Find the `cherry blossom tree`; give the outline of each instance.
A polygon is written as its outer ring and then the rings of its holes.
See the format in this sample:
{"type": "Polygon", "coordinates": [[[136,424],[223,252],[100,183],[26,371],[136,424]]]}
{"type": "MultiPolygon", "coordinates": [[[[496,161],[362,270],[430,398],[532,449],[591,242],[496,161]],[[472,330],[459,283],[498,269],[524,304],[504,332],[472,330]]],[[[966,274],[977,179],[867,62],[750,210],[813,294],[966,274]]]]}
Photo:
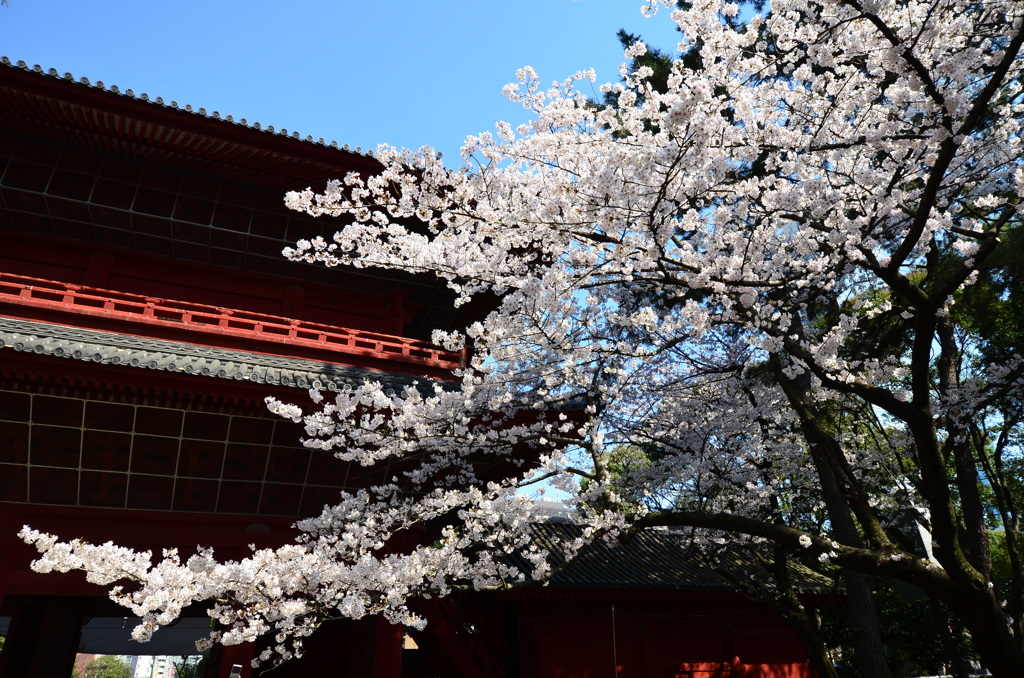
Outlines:
{"type": "MultiPolygon", "coordinates": [[[[230,643],[274,633],[279,657],[289,657],[325,616],[382,613],[395,622],[421,624],[406,604],[415,595],[500,587],[551,576],[546,553],[530,543],[530,492],[546,481],[572,496],[585,537],[559,546],[570,554],[592,539],[669,526],[688,528],[696,546],[712,549],[725,542],[772,545],[802,557],[915,584],[945,604],[968,628],[984,664],[997,676],[1014,676],[1024,664],[1024,584],[1017,494],[1024,380],[1019,333],[986,331],[970,294],[985,283],[990,303],[1018,309],[1024,181],[1022,154],[1024,4],[1013,0],[773,0],[769,14],[738,21],[736,4],[698,0],[681,9],[662,3],[681,31],[680,54],[663,89],[649,86],[649,68],[624,69],[624,82],[602,87],[616,105],[601,110],[583,92],[593,74],[581,73],[545,89],[529,67],[505,93],[531,111],[532,122],[467,139],[460,171],[447,169],[433,151],[382,150],[383,172],[372,177],[353,174],[287,197],[291,208],[338,219],[334,236],[296,243],[286,256],[323,265],[429,272],[447,281],[462,303],[486,297],[494,310],[462,332],[435,332],[434,342],[452,349],[469,348],[470,361],[450,385],[422,384],[394,394],[374,382],[309,407],[270,401],[273,411],[306,424],[306,445],[350,462],[399,468],[387,483],[350,494],[299,525],[304,533],[296,544],[222,564],[208,550],[183,560],[171,550],[160,560],[113,546],[62,541],[26,528],[21,535],[40,549],[39,571],[82,569],[97,583],[129,582],[111,594],[145,620],[135,633],[143,639],[194,601],[217,600],[210,614],[221,623],[211,640],[230,643]],[[985,521],[994,517],[1005,534],[1011,572],[1006,586],[995,587],[985,521]],[[930,552],[900,538],[908,523],[930,536],[930,552]]],[[[647,49],[639,42],[625,52],[630,60],[647,49]]]]}

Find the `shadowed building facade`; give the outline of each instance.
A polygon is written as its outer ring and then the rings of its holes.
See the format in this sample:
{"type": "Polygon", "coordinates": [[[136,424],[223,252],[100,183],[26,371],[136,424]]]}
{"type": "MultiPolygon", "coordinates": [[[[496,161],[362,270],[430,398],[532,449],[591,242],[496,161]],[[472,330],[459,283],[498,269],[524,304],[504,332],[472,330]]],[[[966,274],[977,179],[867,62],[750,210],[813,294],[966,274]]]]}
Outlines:
{"type": "MultiPolygon", "coordinates": [[[[400,388],[414,379],[444,379],[462,358],[427,344],[430,331],[460,322],[443,287],[431,278],[331,269],[287,262],[280,251],[295,240],[329,233],[330,225],[284,209],[283,193],[351,172],[374,173],[380,165],[369,155],[158,100],[3,61],[0,65],[0,392],[0,615],[8,629],[0,676],[67,677],[76,648],[99,653],[135,653],[81,631],[88,620],[125,616],[79,574],[40,576],[27,569],[33,555],[15,536],[23,523],[59,535],[145,548],[212,546],[221,558],[245,557],[248,545],[277,546],[293,540],[292,522],[336,501],[339,489],[363,487],[377,477],[300,446],[301,427],[268,414],[262,401],[268,394],[302,403],[307,388],[336,392],[375,377],[400,388]]],[[[349,625],[350,652],[333,662],[348,675],[394,675],[402,632],[374,620],[349,625]]],[[[217,677],[242,663],[248,676],[251,645],[220,650],[217,677]]],[[[187,651],[197,631],[167,630],[179,653],[187,651]]],[[[308,675],[298,664],[281,674],[308,675]]],[[[165,652],[153,645],[134,651],[165,652]]]]}

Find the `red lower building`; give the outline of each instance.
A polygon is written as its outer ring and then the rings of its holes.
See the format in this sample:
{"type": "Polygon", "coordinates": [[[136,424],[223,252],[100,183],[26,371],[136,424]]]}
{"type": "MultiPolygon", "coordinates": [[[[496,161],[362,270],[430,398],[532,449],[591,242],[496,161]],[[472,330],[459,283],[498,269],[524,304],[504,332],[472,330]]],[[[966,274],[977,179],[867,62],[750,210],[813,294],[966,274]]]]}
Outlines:
{"type": "MultiPolygon", "coordinates": [[[[722,558],[716,570],[702,565],[688,547],[686,533],[667,530],[642,533],[627,544],[612,546],[596,541],[546,585],[496,594],[462,594],[421,603],[418,609],[430,621],[425,632],[413,635],[419,651],[407,654],[407,678],[450,676],[482,678],[592,678],[611,675],[623,678],[810,678],[815,675],[795,634],[781,622],[769,602],[758,602],[737,592],[736,579],[768,587],[771,578],[762,566],[737,550],[722,558]]],[[[791,570],[791,579],[806,604],[818,608],[834,603],[828,580],[796,565],[791,570]]],[[[551,534],[578,536],[578,529],[556,520],[533,525],[536,542],[552,548],[551,534]]]]}
{"type": "MultiPolygon", "coordinates": [[[[430,331],[465,326],[475,310],[454,310],[451,294],[433,278],[305,265],[284,260],[280,250],[299,239],[331,234],[333,224],[284,209],[283,194],[351,172],[372,173],[380,168],[373,156],[254,123],[4,60],[0,64],[0,466],[0,630],[7,638],[0,659],[0,678],[67,678],[76,654],[184,654],[207,629],[203,610],[192,610],[179,624],[159,632],[149,645],[124,646],[131,620],[79,574],[37,576],[28,567],[35,554],[15,536],[24,523],[55,534],[142,548],[213,546],[221,558],[243,557],[249,544],[276,546],[292,541],[294,519],[316,513],[342,489],[355,489],[391,475],[390,469],[367,470],[301,447],[299,426],[269,415],[262,401],[267,395],[302,402],[307,388],[340,391],[372,378],[403,386],[415,379],[445,379],[463,359],[429,344],[430,331]]],[[[523,676],[802,676],[808,673],[798,645],[778,620],[724,589],[695,590],[690,582],[652,589],[611,580],[423,604],[431,626],[413,639],[379,619],[327,623],[305,658],[273,670],[272,676],[523,676]]],[[[207,677],[227,677],[236,664],[249,677],[253,645],[215,649],[207,677]]]]}

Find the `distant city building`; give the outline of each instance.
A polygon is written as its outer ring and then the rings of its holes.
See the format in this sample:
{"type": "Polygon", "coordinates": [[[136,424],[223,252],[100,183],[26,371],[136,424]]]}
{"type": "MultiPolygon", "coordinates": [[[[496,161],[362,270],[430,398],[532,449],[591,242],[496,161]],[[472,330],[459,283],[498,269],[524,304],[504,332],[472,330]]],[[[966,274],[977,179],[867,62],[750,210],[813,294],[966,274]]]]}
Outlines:
{"type": "Polygon", "coordinates": [[[174,658],[166,656],[139,656],[137,659],[137,664],[133,673],[133,678],[173,678],[172,673],[172,667],[174,658]]]}

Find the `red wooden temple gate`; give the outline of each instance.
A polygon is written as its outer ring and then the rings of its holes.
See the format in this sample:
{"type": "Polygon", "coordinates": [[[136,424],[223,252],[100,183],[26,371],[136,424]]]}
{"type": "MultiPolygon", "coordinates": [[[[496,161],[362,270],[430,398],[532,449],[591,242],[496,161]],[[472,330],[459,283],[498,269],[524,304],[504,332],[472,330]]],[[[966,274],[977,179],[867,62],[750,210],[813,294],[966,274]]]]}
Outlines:
{"type": "MultiPolygon", "coordinates": [[[[449,295],[432,279],[333,270],[288,262],[280,255],[282,247],[329,232],[329,225],[284,209],[283,193],[353,171],[373,172],[380,166],[372,157],[227,118],[3,62],[0,69],[0,346],[0,615],[10,619],[0,676],[67,677],[85,619],[124,617],[97,588],[77,576],[38,576],[27,569],[33,555],[14,536],[23,523],[61,535],[145,547],[212,545],[221,557],[242,557],[251,542],[270,547],[292,541],[294,519],[316,513],[342,489],[363,486],[374,479],[325,455],[302,449],[300,427],[268,415],[262,402],[267,394],[302,401],[306,387],[336,392],[374,376],[401,386],[414,378],[445,378],[462,357],[438,350],[425,341],[431,330],[459,323],[449,295]]],[[[351,624],[324,667],[297,663],[277,675],[308,675],[329,665],[336,675],[397,676],[402,631],[372,620],[351,624]]],[[[248,667],[253,647],[224,649],[216,675],[225,677],[234,663],[248,667]]],[[[115,653],[94,640],[91,651],[115,653]]],[[[189,651],[179,642],[175,654],[189,651]]]]}
{"type": "MultiPolygon", "coordinates": [[[[294,519],[316,513],[342,489],[366,486],[375,476],[299,446],[300,428],[266,413],[264,396],[302,401],[307,387],[336,392],[372,376],[401,386],[416,378],[444,379],[462,358],[429,345],[430,330],[464,326],[472,309],[453,310],[451,295],[432,278],[318,267],[287,262],[279,252],[299,239],[329,234],[331,224],[285,210],[282,194],[355,171],[369,173],[380,167],[371,156],[226,117],[24,66],[0,62],[0,457],[0,619],[9,620],[0,678],[67,678],[75,652],[182,654],[204,629],[202,609],[137,650],[127,651],[114,628],[125,613],[79,575],[36,575],[27,568],[35,553],[15,537],[22,524],[62,535],[144,548],[213,546],[220,557],[241,557],[249,545],[274,546],[292,541],[294,519]]],[[[743,674],[729,655],[737,645],[714,652],[714,670],[678,660],[676,635],[686,624],[642,642],[634,592],[616,589],[569,605],[586,615],[567,615],[559,592],[432,604],[430,630],[418,638],[428,661],[402,667],[402,630],[377,620],[330,623],[310,646],[308,656],[273,671],[273,676],[598,676],[589,659],[610,668],[603,631],[586,631],[613,604],[635,619],[623,625],[623,657],[648,657],[626,663],[616,676],[805,675],[806,665],[786,633],[786,650],[764,658],[765,671],[743,674]],[[479,634],[472,609],[501,620],[491,636],[479,634]]],[[[207,678],[223,678],[239,663],[248,677],[252,645],[216,650],[207,678]]],[[[716,604],[742,617],[744,606],[733,597],[716,604]]]]}

